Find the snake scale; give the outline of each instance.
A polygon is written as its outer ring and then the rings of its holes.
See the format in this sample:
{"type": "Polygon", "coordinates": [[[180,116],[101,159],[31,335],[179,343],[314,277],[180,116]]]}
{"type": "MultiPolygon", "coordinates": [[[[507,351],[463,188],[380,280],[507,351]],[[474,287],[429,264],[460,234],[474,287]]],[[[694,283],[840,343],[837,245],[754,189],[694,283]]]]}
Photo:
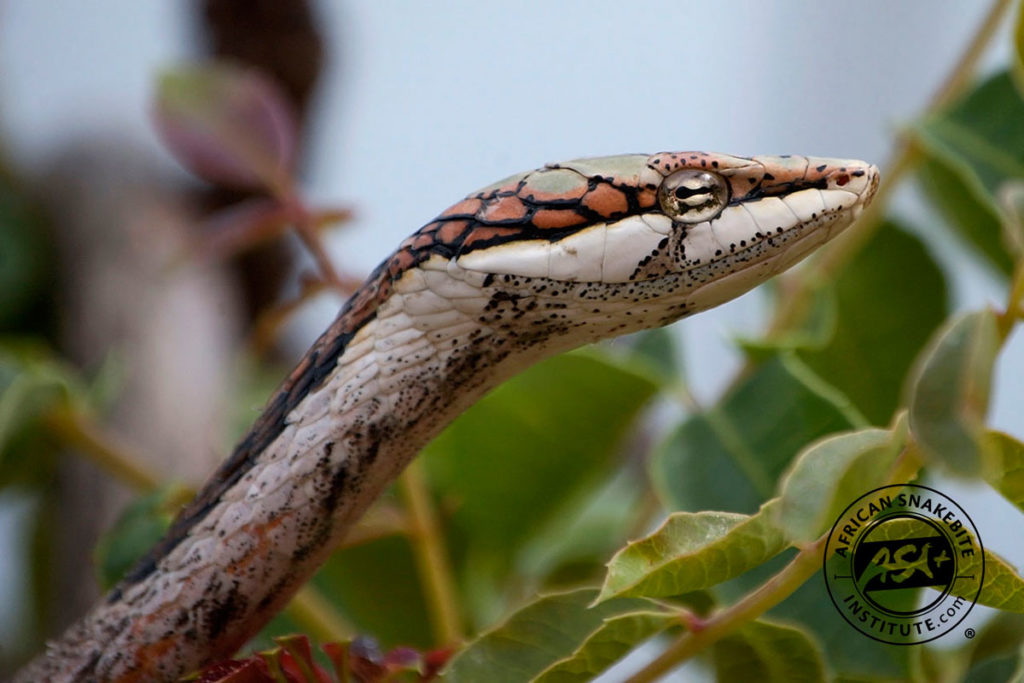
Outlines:
{"type": "Polygon", "coordinates": [[[580,159],[517,174],[465,197],[404,241],[366,280],[279,388],[248,433],[173,524],[166,536],[95,607],[18,674],[17,681],[171,681],[213,660],[229,657],[275,614],[330,553],[351,526],[423,446],[486,391],[541,358],[598,340],[668,323],[728,301],[791,266],[852,223],[870,201],[878,185],[878,169],[861,161],[790,156],[745,158],[697,151],[580,159]]]}

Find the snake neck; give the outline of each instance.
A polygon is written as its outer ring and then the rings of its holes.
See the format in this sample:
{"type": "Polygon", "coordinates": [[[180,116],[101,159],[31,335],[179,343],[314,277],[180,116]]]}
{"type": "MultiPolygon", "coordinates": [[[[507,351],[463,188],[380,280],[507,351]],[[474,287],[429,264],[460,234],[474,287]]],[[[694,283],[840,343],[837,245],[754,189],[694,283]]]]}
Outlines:
{"type": "MultiPolygon", "coordinates": [[[[535,278],[496,277],[459,269],[445,259],[431,259],[394,280],[391,291],[351,334],[321,383],[310,388],[278,420],[273,401],[261,421],[279,425],[250,458],[240,450],[199,496],[200,504],[184,512],[165,545],[133,571],[106,599],[35,664],[19,680],[154,680],[177,678],[209,661],[229,657],[275,615],[343,539],[348,530],[424,445],[487,391],[536,360],[607,334],[607,325],[580,322],[619,318],[595,291],[591,302],[584,287],[535,278]]],[[[292,378],[279,395],[293,396],[297,385],[292,378]]],[[[270,431],[258,423],[254,434],[270,431]]]]}

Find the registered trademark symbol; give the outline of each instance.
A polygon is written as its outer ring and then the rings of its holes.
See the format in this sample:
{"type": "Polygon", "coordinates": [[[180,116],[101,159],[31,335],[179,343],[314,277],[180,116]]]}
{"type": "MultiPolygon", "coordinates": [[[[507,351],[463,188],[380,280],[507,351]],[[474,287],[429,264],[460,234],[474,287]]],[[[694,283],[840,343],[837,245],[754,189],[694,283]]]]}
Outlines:
{"type": "Polygon", "coordinates": [[[976,633],[974,629],[972,628],[967,628],[964,633],[965,637],[968,639],[972,639],[975,637],[976,633]]]}

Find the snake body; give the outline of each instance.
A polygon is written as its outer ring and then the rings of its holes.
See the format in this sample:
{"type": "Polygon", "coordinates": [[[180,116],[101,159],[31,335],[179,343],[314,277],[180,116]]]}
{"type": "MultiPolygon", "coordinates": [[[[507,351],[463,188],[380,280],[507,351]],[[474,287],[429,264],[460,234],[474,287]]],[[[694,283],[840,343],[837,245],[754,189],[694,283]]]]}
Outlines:
{"type": "Polygon", "coordinates": [[[369,277],[277,391],[255,424],[159,543],[100,603],[19,673],[17,681],[172,680],[213,660],[229,657],[288,601],[373,501],[427,442],[488,390],[538,359],[596,340],[669,323],[735,297],[789,267],[849,225],[872,198],[878,183],[877,168],[858,161],[799,157],[743,157],[689,152],[573,160],[513,176],[467,196],[404,241],[369,277]]]}

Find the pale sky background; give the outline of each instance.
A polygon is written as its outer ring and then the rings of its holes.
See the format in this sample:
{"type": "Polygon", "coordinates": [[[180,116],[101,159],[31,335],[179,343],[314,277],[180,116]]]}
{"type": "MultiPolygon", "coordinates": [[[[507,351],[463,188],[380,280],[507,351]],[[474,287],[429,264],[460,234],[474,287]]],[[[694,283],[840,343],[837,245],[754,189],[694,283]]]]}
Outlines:
{"type": "MultiPolygon", "coordinates": [[[[976,0],[863,0],[853,3],[684,0],[532,2],[509,3],[322,0],[318,15],[333,51],[323,72],[305,185],[313,201],[354,204],[359,220],[330,241],[336,257],[354,271],[368,271],[409,233],[468,192],[514,172],[577,156],[698,149],[746,155],[785,153],[862,158],[884,165],[894,131],[912,120],[956,60],[989,3],[976,0]]],[[[17,162],[30,171],[41,168],[64,142],[83,133],[115,132],[150,148],[175,173],[174,164],[159,149],[146,115],[154,72],[191,54],[190,25],[181,0],[95,0],[89,3],[0,0],[0,136],[17,162]]],[[[757,331],[763,317],[761,294],[755,293],[678,325],[696,394],[713,400],[740,360],[728,340],[737,333],[757,331]]],[[[1021,524],[1004,524],[1016,511],[981,489],[943,483],[939,485],[973,515],[985,542],[1024,567],[1021,524]]],[[[925,240],[948,265],[956,308],[970,309],[1003,299],[999,287],[937,230],[925,230],[925,240]]],[[[1024,386],[1005,381],[1024,376],[1024,346],[1019,334],[1003,353],[991,422],[1021,438],[1024,386]]],[[[13,614],[19,597],[4,590],[22,568],[4,560],[3,544],[20,530],[17,503],[0,499],[0,614],[13,614]]],[[[910,191],[903,191],[893,209],[921,227],[933,222],[910,191]]],[[[336,304],[325,302],[306,318],[304,335],[311,338],[334,316],[336,304]]],[[[1007,62],[1006,35],[985,61],[989,70],[1007,62]]]]}

